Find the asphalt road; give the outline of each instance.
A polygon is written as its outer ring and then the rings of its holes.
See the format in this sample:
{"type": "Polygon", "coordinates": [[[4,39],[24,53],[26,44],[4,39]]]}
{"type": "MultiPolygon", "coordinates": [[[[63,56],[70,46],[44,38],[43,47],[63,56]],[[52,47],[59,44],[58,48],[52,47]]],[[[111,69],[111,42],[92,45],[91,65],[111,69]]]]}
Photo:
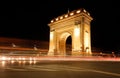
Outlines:
{"type": "Polygon", "coordinates": [[[120,78],[120,62],[104,61],[0,61],[0,78],[120,78]]]}

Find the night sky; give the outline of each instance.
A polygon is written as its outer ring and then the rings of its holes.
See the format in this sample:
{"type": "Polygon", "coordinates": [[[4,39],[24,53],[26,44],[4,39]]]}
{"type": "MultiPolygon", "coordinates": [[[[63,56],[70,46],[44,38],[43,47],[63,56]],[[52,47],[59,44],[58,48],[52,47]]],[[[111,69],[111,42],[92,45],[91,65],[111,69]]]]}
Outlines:
{"type": "Polygon", "coordinates": [[[120,51],[120,30],[119,26],[120,14],[119,10],[120,10],[118,2],[119,0],[44,0],[39,0],[39,2],[35,1],[23,2],[18,2],[14,4],[19,6],[10,6],[15,3],[13,3],[8,5],[1,5],[0,12],[1,10],[0,17],[0,37],[10,37],[26,39],[39,40],[49,41],[49,30],[48,23],[54,18],[63,14],[67,13],[69,8],[69,11],[78,10],[76,9],[82,8],[86,9],[91,15],[93,18],[92,22],[91,23],[91,39],[92,47],[103,48],[101,49],[107,50],[120,51]],[[118,1],[116,2],[114,1],[118,1]]]}

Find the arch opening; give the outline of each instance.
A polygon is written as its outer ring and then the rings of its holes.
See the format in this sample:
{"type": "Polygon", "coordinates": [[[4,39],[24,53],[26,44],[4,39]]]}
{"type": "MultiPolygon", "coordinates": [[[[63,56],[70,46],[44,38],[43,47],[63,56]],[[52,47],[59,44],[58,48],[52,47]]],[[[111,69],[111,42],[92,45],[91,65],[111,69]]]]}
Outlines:
{"type": "Polygon", "coordinates": [[[70,36],[68,36],[66,40],[66,55],[69,55],[67,56],[72,55],[72,37],[70,36]]]}
{"type": "Polygon", "coordinates": [[[70,55],[71,54],[70,50],[71,46],[70,48],[71,45],[69,44],[73,42],[71,40],[71,42],[69,41],[73,38],[71,38],[71,34],[66,32],[62,34],[60,38],[59,48],[60,54],[61,55],[70,55]]]}

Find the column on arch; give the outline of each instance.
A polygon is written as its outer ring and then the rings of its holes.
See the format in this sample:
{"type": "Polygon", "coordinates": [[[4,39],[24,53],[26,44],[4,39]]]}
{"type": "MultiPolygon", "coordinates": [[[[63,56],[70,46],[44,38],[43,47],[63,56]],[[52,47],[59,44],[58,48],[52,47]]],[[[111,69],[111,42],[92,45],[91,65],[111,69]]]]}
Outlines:
{"type": "Polygon", "coordinates": [[[55,54],[55,30],[50,30],[50,35],[49,48],[48,55],[51,56],[55,54]]]}
{"type": "Polygon", "coordinates": [[[80,37],[80,24],[75,24],[73,34],[73,47],[72,52],[73,50],[73,54],[75,53],[79,54],[77,53],[80,52],[81,48],[81,44],[80,40],[81,42],[80,37]]]}

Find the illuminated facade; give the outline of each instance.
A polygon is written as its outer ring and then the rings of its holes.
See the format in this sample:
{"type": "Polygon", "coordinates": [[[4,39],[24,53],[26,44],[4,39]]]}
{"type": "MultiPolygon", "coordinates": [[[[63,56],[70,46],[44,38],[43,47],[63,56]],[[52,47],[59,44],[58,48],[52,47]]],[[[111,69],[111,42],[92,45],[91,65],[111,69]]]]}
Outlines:
{"type": "Polygon", "coordinates": [[[59,55],[63,56],[66,55],[66,41],[69,36],[71,36],[72,40],[72,48],[71,55],[91,55],[92,51],[91,53],[91,40],[90,23],[92,19],[93,19],[88,12],[84,9],[78,9],[58,17],[52,20],[50,24],[48,24],[50,28],[50,35],[49,50],[48,55],[52,56],[53,55],[59,55]]]}

